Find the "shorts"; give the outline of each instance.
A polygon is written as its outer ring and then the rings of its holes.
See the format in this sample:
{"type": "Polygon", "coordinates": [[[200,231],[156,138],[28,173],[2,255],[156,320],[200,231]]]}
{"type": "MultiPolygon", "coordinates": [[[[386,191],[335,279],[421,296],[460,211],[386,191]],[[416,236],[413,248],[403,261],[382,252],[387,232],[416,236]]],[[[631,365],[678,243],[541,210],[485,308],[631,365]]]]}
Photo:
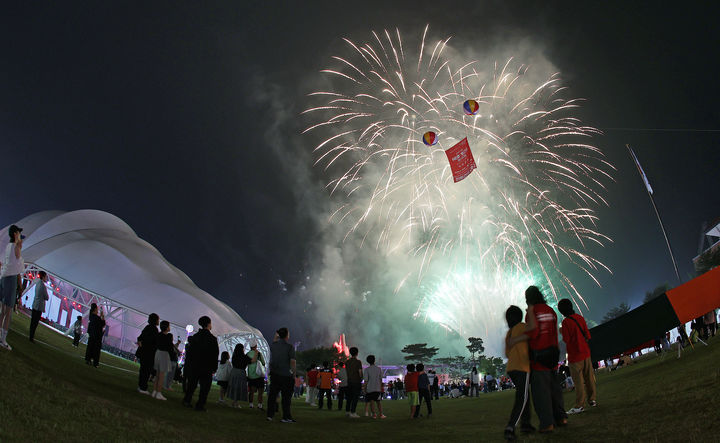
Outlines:
{"type": "Polygon", "coordinates": [[[259,389],[264,389],[265,382],[264,378],[260,377],[261,378],[247,379],[248,387],[253,387],[259,389]]]}
{"type": "Polygon", "coordinates": [[[17,299],[17,275],[12,275],[4,277],[0,280],[0,301],[7,306],[11,308],[15,306],[17,299]]]}
{"type": "Polygon", "coordinates": [[[407,398],[410,405],[411,406],[418,406],[419,404],[419,396],[418,391],[413,391],[411,392],[406,392],[407,398]]]}
{"type": "Polygon", "coordinates": [[[229,381],[227,380],[221,381],[223,380],[218,380],[217,383],[217,385],[225,389],[227,389],[229,381]]]}
{"type": "Polygon", "coordinates": [[[370,392],[365,395],[365,399],[367,402],[374,401],[380,401],[381,399],[381,393],[379,392],[370,392]]]}

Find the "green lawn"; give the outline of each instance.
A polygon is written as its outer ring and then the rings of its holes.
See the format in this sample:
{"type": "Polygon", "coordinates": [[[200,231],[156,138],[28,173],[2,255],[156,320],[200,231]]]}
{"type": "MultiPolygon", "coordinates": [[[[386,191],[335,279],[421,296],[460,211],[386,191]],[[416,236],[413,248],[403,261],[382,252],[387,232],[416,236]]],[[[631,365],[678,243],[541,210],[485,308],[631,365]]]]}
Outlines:
{"type": "MultiPolygon", "coordinates": [[[[349,419],[342,412],[313,409],[300,400],[293,403],[293,415],[299,423],[291,424],[268,423],[260,411],[243,408],[238,410],[218,405],[216,388],[211,392],[207,413],[200,413],[182,407],[179,386],[167,394],[169,401],[163,402],[138,394],[136,365],[103,353],[101,361],[123,369],[104,366],[96,369],[84,364],[84,346],[75,349],[69,340],[42,326],[38,330],[35,345],[27,341],[28,317],[15,314],[8,340],[14,349],[10,352],[0,349],[0,441],[161,440],[201,441],[344,441],[502,441],[502,434],[513,400],[513,391],[494,393],[471,399],[443,399],[434,403],[433,419],[409,420],[406,401],[383,401],[387,420],[349,419]]],[[[707,348],[701,345],[684,353],[680,360],[670,353],[662,359],[653,355],[633,366],[598,377],[598,407],[570,418],[569,426],[555,431],[551,436],[519,436],[519,441],[719,441],[720,420],[717,397],[720,393],[720,338],[714,338],[707,348]]],[[[572,406],[573,393],[566,393],[566,409],[572,406]]]]}

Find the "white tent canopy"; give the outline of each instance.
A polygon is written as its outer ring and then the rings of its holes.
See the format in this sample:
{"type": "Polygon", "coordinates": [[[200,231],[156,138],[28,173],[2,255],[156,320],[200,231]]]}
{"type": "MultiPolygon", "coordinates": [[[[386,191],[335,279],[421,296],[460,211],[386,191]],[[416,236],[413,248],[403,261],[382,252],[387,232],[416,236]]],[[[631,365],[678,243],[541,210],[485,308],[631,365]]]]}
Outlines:
{"type": "MultiPolygon", "coordinates": [[[[193,325],[196,329],[199,316],[207,315],[212,319],[213,333],[221,338],[237,338],[233,342],[246,343],[253,339],[258,340],[261,349],[267,349],[267,344],[261,333],[243,320],[234,310],[197,287],[187,275],[172,265],[149,243],[139,238],[125,222],[113,215],[99,210],[79,210],[70,212],[56,211],[46,211],[33,214],[15,223],[22,228],[26,238],[23,245],[23,257],[26,263],[43,270],[75,287],[109,300],[116,306],[124,307],[143,314],[154,312],[177,327],[184,329],[186,325],[193,325]]],[[[4,260],[4,252],[9,238],[7,234],[8,226],[0,234],[0,260],[4,260]]]]}

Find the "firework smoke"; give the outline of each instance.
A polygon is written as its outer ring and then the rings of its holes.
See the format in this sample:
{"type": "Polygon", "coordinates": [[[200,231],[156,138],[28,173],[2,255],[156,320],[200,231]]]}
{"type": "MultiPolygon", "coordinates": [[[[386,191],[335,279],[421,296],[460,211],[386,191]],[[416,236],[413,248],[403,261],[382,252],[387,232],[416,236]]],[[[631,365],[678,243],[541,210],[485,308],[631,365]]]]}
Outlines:
{"type": "Polygon", "coordinates": [[[347,54],[332,57],[332,66],[322,71],[330,87],[309,95],[312,106],[303,113],[312,121],[306,132],[320,138],[313,152],[315,168],[323,173],[333,207],[327,219],[330,240],[323,251],[324,269],[313,292],[321,304],[346,300],[339,310],[346,324],[355,315],[372,316],[373,309],[395,310],[387,320],[408,315],[424,325],[438,325],[463,337],[482,336],[493,354],[501,355],[500,340],[504,330],[504,310],[512,303],[523,306],[523,291],[530,283],[540,286],[555,300],[569,295],[582,309],[585,303],[571,276],[579,271],[596,283],[595,272],[609,269],[586,252],[590,246],[602,246],[610,240],[598,231],[594,208],[607,204],[602,195],[614,169],[591,140],[600,132],[575,116],[581,100],[569,98],[557,73],[540,79],[530,68],[511,59],[490,64],[466,58],[450,46],[450,39],[432,41],[426,27],[419,42],[406,42],[398,31],[373,32],[368,43],[356,43],[346,38],[347,54]],[[444,151],[467,136],[478,168],[462,182],[454,183],[444,151]],[[472,98],[481,105],[476,115],[464,115],[462,104],[472,98]],[[437,133],[440,141],[430,148],[422,143],[422,135],[429,130],[437,133]],[[379,297],[396,301],[377,303],[379,297]]]}

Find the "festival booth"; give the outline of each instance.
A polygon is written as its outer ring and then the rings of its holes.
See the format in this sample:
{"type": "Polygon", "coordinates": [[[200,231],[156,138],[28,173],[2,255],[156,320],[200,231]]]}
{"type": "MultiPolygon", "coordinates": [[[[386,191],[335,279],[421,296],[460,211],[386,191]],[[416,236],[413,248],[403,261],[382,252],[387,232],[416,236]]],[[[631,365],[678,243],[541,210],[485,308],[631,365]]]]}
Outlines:
{"type": "Polygon", "coordinates": [[[591,329],[590,347],[593,361],[600,361],[617,355],[624,352],[630,352],[640,346],[647,346],[656,338],[665,336],[666,332],[720,307],[720,266],[692,280],[661,295],[617,318],[591,329]]]}
{"type": "MultiPolygon", "coordinates": [[[[136,350],[136,339],[146,324],[149,313],[156,312],[162,320],[170,321],[172,335],[185,341],[188,335],[198,328],[197,321],[203,315],[209,316],[221,350],[232,352],[236,343],[243,343],[246,347],[251,340],[257,340],[259,350],[268,356],[268,345],[260,331],[250,326],[230,307],[198,288],[188,276],[168,262],[153,246],[138,237],[126,223],[114,215],[97,210],[47,211],[36,213],[14,223],[23,229],[24,240],[22,253],[26,266],[22,304],[31,309],[36,284],[42,284],[37,277],[39,270],[48,273],[47,289],[50,299],[42,316],[44,321],[62,332],[68,329],[78,316],[82,316],[85,330],[90,304],[95,303],[104,311],[107,327],[103,341],[104,349],[131,358],[136,350]]],[[[9,226],[0,231],[0,251],[5,251],[9,238],[7,234],[9,226]]]]}

